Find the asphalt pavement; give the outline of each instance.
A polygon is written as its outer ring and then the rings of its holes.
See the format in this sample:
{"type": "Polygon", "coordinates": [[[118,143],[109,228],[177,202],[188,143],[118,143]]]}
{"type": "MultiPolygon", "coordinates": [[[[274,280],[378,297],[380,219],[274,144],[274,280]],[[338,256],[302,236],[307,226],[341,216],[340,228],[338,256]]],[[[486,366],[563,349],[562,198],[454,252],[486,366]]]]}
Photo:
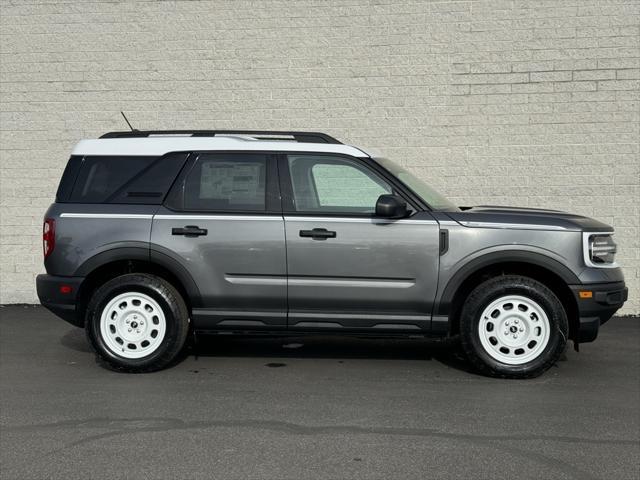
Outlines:
{"type": "Polygon", "coordinates": [[[82,331],[65,323],[38,306],[0,307],[0,479],[14,479],[404,479],[454,478],[493,479],[640,479],[640,318],[615,318],[605,325],[595,343],[583,345],[579,354],[569,349],[564,359],[538,379],[521,381],[489,379],[468,371],[466,364],[450,346],[422,340],[371,340],[327,337],[282,339],[207,337],[175,367],[154,374],[134,375],[111,372],[97,365],[82,331]]]}

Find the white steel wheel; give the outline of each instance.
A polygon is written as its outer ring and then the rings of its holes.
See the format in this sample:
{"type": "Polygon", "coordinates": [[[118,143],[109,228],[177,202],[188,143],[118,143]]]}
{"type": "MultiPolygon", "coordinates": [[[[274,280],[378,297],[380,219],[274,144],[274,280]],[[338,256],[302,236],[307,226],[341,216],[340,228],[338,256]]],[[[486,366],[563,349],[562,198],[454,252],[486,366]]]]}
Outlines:
{"type": "Polygon", "coordinates": [[[166,319],[161,307],[156,300],[145,294],[137,292],[127,292],[118,295],[109,301],[101,313],[100,322],[100,333],[106,346],[115,354],[128,359],[136,359],[145,357],[156,351],[163,341],[166,331],[166,319]]]}
{"type": "Polygon", "coordinates": [[[493,359],[508,365],[521,365],[538,358],[548,345],[550,336],[550,324],[548,316],[542,307],[535,301],[524,296],[516,295],[507,295],[499,298],[490,303],[481,314],[478,326],[479,339],[484,349],[493,359]]]}

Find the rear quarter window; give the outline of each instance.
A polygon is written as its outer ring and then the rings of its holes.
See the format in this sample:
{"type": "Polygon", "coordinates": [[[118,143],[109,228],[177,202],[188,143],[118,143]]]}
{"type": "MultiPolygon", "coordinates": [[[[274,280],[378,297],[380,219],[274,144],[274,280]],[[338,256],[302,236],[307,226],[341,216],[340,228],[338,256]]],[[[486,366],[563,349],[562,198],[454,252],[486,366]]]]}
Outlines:
{"type": "MultiPolygon", "coordinates": [[[[135,204],[160,204],[183,165],[187,155],[183,153],[167,154],[163,157],[139,156],[98,156],[84,157],[81,161],[76,174],[72,190],[66,201],[76,203],[112,203],[135,204]]],[[[60,185],[66,180],[66,170],[60,185]]]]}
{"type": "Polygon", "coordinates": [[[81,156],[71,156],[66,166],[59,184],[56,195],[56,202],[68,202],[70,198],[78,173],[81,166],[83,157],[81,156]]]}

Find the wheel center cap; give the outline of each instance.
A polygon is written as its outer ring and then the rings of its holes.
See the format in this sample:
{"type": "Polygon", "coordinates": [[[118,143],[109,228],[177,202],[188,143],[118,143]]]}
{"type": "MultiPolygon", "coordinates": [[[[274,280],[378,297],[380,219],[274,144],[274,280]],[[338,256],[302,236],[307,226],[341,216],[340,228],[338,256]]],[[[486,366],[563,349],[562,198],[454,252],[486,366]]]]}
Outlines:
{"type": "Polygon", "coordinates": [[[510,332],[512,333],[516,333],[518,330],[516,326],[511,326],[510,328],[510,332]]]}
{"type": "Polygon", "coordinates": [[[133,328],[137,328],[138,324],[136,321],[132,321],[131,323],[131,327],[133,328]]]}

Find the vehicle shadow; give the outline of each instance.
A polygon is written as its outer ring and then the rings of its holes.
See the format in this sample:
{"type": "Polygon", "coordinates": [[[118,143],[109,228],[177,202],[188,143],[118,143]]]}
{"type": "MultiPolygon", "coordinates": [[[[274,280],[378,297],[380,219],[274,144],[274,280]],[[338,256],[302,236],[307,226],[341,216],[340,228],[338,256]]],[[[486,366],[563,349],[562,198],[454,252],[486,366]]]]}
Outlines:
{"type": "Polygon", "coordinates": [[[212,335],[201,335],[190,342],[189,348],[185,352],[185,356],[206,357],[247,357],[321,359],[368,359],[437,361],[450,367],[470,373],[473,372],[461,351],[458,343],[454,341],[442,341],[423,339],[390,339],[364,338],[348,336],[307,336],[267,337],[255,336],[239,337],[212,335]]]}
{"type": "MultiPolygon", "coordinates": [[[[422,339],[388,339],[330,335],[322,336],[290,336],[284,337],[199,335],[196,339],[190,338],[187,347],[171,366],[176,366],[189,357],[226,357],[324,359],[344,360],[349,359],[418,360],[427,361],[436,361],[457,370],[473,373],[457,342],[422,339]]],[[[78,328],[71,328],[60,339],[60,344],[66,348],[81,353],[92,353],[83,330],[78,328]]],[[[279,365],[276,361],[273,366],[279,365]]]]}
{"type": "Polygon", "coordinates": [[[61,337],[60,342],[63,346],[69,349],[79,352],[86,353],[90,353],[92,352],[91,348],[88,343],[83,329],[74,327],[70,329],[61,337]]]}

